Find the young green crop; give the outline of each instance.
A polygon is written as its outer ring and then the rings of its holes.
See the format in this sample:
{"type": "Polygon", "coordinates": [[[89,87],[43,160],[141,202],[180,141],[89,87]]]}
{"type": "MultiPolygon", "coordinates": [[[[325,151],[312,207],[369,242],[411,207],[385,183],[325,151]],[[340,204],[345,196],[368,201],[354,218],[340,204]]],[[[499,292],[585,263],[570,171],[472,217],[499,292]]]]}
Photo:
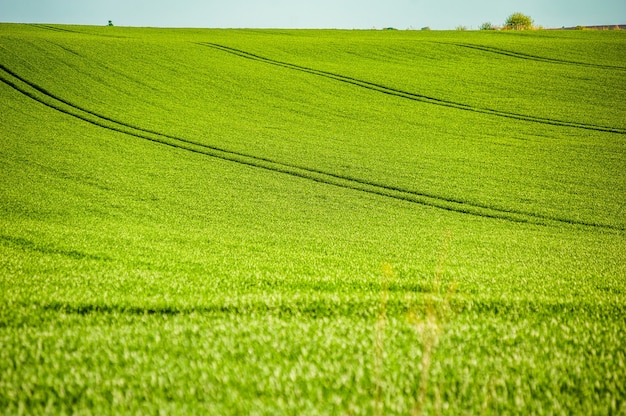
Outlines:
{"type": "Polygon", "coordinates": [[[624,317],[626,269],[623,208],[626,191],[624,101],[625,36],[618,32],[536,32],[530,33],[188,30],[26,25],[0,25],[0,166],[0,407],[6,414],[57,413],[375,414],[546,413],[616,414],[625,411],[624,317]]]}

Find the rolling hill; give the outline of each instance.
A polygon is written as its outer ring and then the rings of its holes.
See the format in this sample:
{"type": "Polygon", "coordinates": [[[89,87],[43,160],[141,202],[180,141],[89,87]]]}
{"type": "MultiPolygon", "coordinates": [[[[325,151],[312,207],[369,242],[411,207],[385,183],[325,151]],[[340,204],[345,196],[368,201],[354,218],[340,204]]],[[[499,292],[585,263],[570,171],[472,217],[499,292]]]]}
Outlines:
{"type": "Polygon", "coordinates": [[[0,29],[0,211],[0,406],[7,414],[36,412],[274,414],[428,414],[493,413],[615,414],[625,411],[626,215],[626,34],[616,31],[461,32],[171,29],[1,24],[0,29]]]}

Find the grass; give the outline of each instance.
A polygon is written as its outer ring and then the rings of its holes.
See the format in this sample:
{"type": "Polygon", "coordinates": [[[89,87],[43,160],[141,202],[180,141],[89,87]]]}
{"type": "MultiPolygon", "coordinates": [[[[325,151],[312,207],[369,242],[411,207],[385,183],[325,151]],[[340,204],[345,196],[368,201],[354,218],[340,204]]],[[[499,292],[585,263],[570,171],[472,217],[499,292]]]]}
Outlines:
{"type": "Polygon", "coordinates": [[[618,414],[626,412],[625,320],[626,290],[624,198],[626,194],[624,95],[626,59],[623,32],[481,32],[180,30],[0,24],[0,165],[0,408],[6,414],[76,413],[351,414],[618,414]]]}

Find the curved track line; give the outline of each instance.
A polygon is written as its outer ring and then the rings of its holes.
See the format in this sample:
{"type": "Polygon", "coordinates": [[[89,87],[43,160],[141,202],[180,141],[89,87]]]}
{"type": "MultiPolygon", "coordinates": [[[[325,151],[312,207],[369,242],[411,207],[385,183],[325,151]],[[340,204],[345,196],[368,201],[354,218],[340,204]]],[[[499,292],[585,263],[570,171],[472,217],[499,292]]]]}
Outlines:
{"type": "Polygon", "coordinates": [[[477,107],[409,92],[362,80],[342,75],[267,58],[241,50],[213,43],[204,42],[195,44],[216,49],[244,58],[268,64],[315,75],[346,83],[389,95],[430,104],[485,114],[519,120],[557,126],[621,134],[626,134],[626,129],[551,119],[486,108],[477,107]]]}
{"type": "Polygon", "coordinates": [[[520,59],[530,60],[542,62],[571,65],[604,69],[626,71],[625,67],[606,65],[588,63],[576,61],[572,61],[552,58],[544,57],[507,50],[488,46],[472,44],[439,42],[441,44],[454,45],[460,47],[468,48],[517,58],[520,59]]]}
{"type": "Polygon", "coordinates": [[[168,146],[201,154],[220,159],[274,172],[285,174],[347,189],[355,190],[450,211],[488,218],[543,225],[558,223],[623,231],[621,227],[611,225],[573,220],[513,210],[506,210],[417,192],[351,177],[339,175],[318,170],[284,163],[265,158],[228,150],[134,126],[82,108],[54,95],[43,88],[26,80],[0,63],[0,81],[24,95],[50,108],[96,126],[168,146]]]}
{"type": "Polygon", "coordinates": [[[71,33],[81,33],[76,31],[57,27],[49,25],[41,24],[31,24],[29,25],[40,29],[53,31],[71,33]]]}
{"type": "Polygon", "coordinates": [[[28,25],[39,29],[58,32],[65,33],[69,33],[88,36],[99,37],[111,38],[116,39],[127,39],[130,37],[125,36],[113,35],[109,34],[97,33],[93,33],[81,31],[62,28],[49,25],[41,24],[28,24],[28,25]]]}

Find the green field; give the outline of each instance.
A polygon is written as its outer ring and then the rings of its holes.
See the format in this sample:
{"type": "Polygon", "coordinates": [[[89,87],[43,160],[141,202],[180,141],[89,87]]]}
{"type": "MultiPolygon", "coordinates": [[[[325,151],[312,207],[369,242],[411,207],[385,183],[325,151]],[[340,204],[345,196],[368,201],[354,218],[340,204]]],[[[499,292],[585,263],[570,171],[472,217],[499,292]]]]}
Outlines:
{"type": "Polygon", "coordinates": [[[5,414],[339,414],[352,415],[437,414],[626,414],[626,31],[451,32],[291,30],[199,30],[1,24],[0,41],[0,411],[5,414]]]}

